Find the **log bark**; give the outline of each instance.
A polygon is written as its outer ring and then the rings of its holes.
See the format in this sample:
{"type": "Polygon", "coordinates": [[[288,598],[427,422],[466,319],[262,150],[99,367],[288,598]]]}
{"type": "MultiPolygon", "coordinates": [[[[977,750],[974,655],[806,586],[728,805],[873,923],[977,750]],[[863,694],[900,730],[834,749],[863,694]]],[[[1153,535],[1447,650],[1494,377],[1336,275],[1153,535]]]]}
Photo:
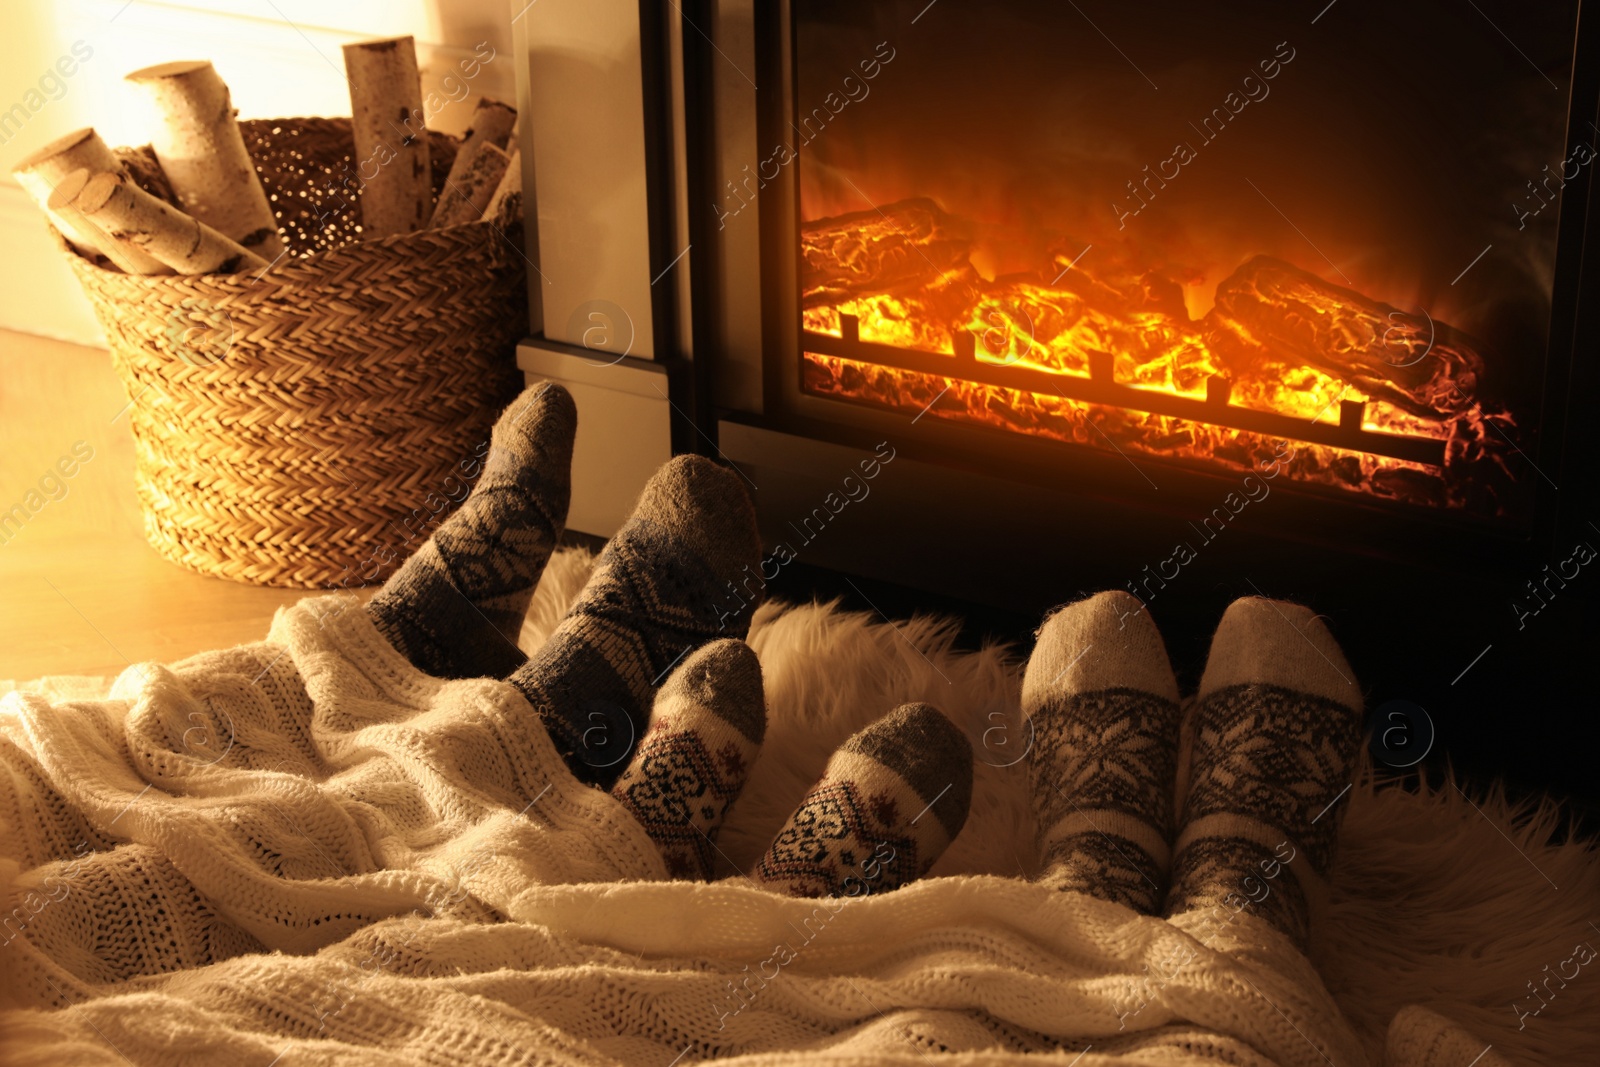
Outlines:
{"type": "Polygon", "coordinates": [[[430,227],[439,228],[473,222],[485,217],[487,208],[507,171],[511,157],[502,149],[484,140],[476,145],[459,181],[449,183],[442,193],[430,227]]]}
{"type": "MultiPolygon", "coordinates": [[[[517,114],[515,109],[497,100],[484,96],[476,106],[469,129],[465,133],[446,181],[445,190],[460,184],[477,151],[478,146],[485,143],[510,151],[509,138],[516,124],[517,114]]],[[[437,226],[438,209],[430,226],[437,226]]],[[[445,197],[441,194],[441,205],[445,197]]]]}
{"type": "Polygon", "coordinates": [[[105,173],[92,176],[81,170],[62,182],[50,199],[55,210],[75,211],[119,242],[129,243],[182,274],[229,273],[246,269],[266,269],[268,261],[235,242],[218,231],[139,188],[125,175],[105,173]]]}
{"type": "Polygon", "coordinates": [[[12,172],[21,187],[36,201],[55,227],[80,253],[91,259],[98,255],[105,257],[125,273],[147,275],[172,273],[171,269],[139,249],[126,247],[74,212],[63,212],[50,208],[50,198],[58,186],[75,171],[84,170],[91,176],[98,173],[122,173],[123,166],[92,128],[82,128],[55,140],[17,163],[12,172]]]}
{"type": "Polygon", "coordinates": [[[431,172],[420,82],[413,37],[408,36],[349,44],[343,48],[352,107],[352,122],[358,172],[376,166],[373,178],[365,181],[360,197],[363,239],[375,239],[425,228],[433,212],[431,172]]]}
{"type": "Polygon", "coordinates": [[[1205,336],[1224,363],[1237,372],[1273,365],[1305,365],[1324,370],[1377,400],[1385,400],[1414,415],[1445,420],[1481,402],[1485,363],[1471,339],[1450,325],[1400,310],[1268,256],[1256,256],[1218,285],[1215,304],[1202,323],[1205,336]]]}
{"type": "Polygon", "coordinates": [[[112,150],[122,165],[122,169],[141,188],[168,203],[178,207],[178,199],[149,145],[137,147],[119,147],[112,150]]]}
{"type": "MultiPolygon", "coordinates": [[[[875,209],[806,222],[801,227],[802,280],[803,307],[826,306],[869,295],[922,290],[950,272],[970,271],[970,242],[954,233],[956,221],[930,200],[920,198],[891,203],[875,209]]],[[[742,209],[741,201],[731,193],[717,212],[721,219],[742,209]]]]}
{"type": "Polygon", "coordinates": [[[508,160],[506,170],[485,208],[483,215],[496,225],[508,225],[520,213],[522,205],[522,169],[519,148],[513,147],[508,160]]]}
{"type": "Polygon", "coordinates": [[[145,68],[127,75],[125,80],[141,91],[153,115],[151,146],[183,211],[246,248],[274,262],[286,249],[276,219],[237,124],[228,88],[209,61],[182,61],[145,68]]]}

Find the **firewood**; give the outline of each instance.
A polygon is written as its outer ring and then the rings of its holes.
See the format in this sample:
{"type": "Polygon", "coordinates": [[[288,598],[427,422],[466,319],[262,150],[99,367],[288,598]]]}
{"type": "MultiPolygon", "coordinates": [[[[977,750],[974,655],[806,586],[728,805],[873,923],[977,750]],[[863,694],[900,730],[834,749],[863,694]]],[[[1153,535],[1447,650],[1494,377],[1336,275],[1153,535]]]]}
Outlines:
{"type": "Polygon", "coordinates": [[[155,154],[183,211],[244,247],[274,261],[286,250],[272,209],[238,127],[229,90],[209,61],[181,61],[149,67],[126,75],[126,80],[142,91],[155,116],[150,140],[155,154]]]}
{"type": "Polygon", "coordinates": [[[356,159],[364,184],[360,196],[363,238],[372,239],[424,229],[433,211],[429,142],[425,127],[419,74],[413,37],[407,36],[347,44],[343,49],[352,107],[352,124],[356,159]],[[366,178],[365,169],[376,168],[372,178],[366,178]]]}
{"type": "Polygon", "coordinates": [[[1376,400],[1384,400],[1412,414],[1437,419],[1451,418],[1483,399],[1480,387],[1485,364],[1470,337],[1444,323],[1403,311],[1268,256],[1256,256],[1219,284],[1213,309],[1204,320],[1205,339],[1234,371],[1278,365],[1306,365],[1328,372],[1376,400]]]}
{"type": "Polygon", "coordinates": [[[117,147],[112,150],[121,164],[124,171],[139,187],[172,205],[179,206],[178,199],[149,145],[135,147],[117,147]]]}
{"type": "Polygon", "coordinates": [[[57,139],[20,161],[12,171],[20,186],[35,199],[55,227],[81,253],[92,260],[98,253],[126,273],[143,275],[172,273],[170,269],[138,248],[125,246],[111,238],[96,226],[73,213],[53,210],[49,205],[53,191],[74,171],[85,170],[92,174],[105,172],[118,173],[122,171],[121,163],[92,128],[82,128],[57,139]]]}
{"type": "Polygon", "coordinates": [[[486,141],[474,145],[473,155],[459,181],[448,184],[442,194],[430,225],[435,228],[458,225],[482,219],[488,206],[507,171],[510,158],[504,150],[486,141]]]}
{"type": "Polygon", "coordinates": [[[104,173],[92,176],[80,170],[62,182],[50,199],[52,209],[76,211],[117,241],[131,243],[181,274],[229,273],[243,269],[265,269],[269,262],[207,225],[142,190],[125,175],[104,173]]]}
{"type": "MultiPolygon", "coordinates": [[[[510,151],[508,140],[516,124],[517,114],[515,109],[497,100],[484,96],[476,106],[469,129],[465,133],[446,179],[445,190],[461,183],[467,168],[472,163],[479,145],[489,143],[510,151]]],[[[430,226],[439,226],[436,208],[434,220],[430,221],[430,226]]]]}
{"type": "Polygon", "coordinates": [[[505,172],[485,208],[483,216],[497,225],[508,224],[520,213],[522,201],[522,170],[519,148],[513,147],[508,160],[505,172]]]}
{"type": "MultiPolygon", "coordinates": [[[[949,274],[970,271],[971,242],[958,234],[958,221],[929,199],[917,198],[888,204],[874,209],[807,222],[801,227],[801,279],[803,307],[827,306],[869,295],[923,289],[949,274]]],[[[730,208],[717,208],[719,218],[724,220],[744,207],[743,194],[724,197],[730,208]]]]}

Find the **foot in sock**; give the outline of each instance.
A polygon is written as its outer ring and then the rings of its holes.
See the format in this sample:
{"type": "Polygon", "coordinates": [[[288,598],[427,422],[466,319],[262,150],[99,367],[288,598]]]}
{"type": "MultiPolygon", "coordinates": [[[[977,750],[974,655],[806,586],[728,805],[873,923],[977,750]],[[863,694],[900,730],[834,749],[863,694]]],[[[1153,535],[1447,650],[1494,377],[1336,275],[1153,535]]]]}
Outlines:
{"type": "Polygon", "coordinates": [[[590,580],[574,606],[546,644],[510,678],[537,711],[558,750],[579,779],[607,788],[616,780],[645,727],[657,687],[678,663],[712,639],[745,636],[753,603],[735,613],[727,612],[725,590],[760,559],[760,541],[753,510],[740,475],[701,457],[684,456],[663,465],[646,486],[630,520],[608,543],[590,580]]]}
{"type": "Polygon", "coordinates": [[[630,763],[610,792],[632,813],[659,848],[673,878],[707,880],[713,871],[714,842],[727,810],[743,789],[765,733],[765,709],[759,661],[743,640],[721,639],[700,648],[675,669],[657,696],[648,729],[630,763]]]}
{"type": "Polygon", "coordinates": [[[937,709],[927,704],[905,704],[847,740],[829,761],[823,779],[811,789],[752,872],[755,882],[787,895],[804,897],[857,896],[886,892],[926,874],[965,823],[972,790],[972,752],[968,738],[937,709]]]}
{"type": "Polygon", "coordinates": [[[1165,892],[1170,856],[1173,781],[1178,747],[1178,690],[1162,640],[1142,602],[1125,592],[1104,592],[1056,611],[1041,627],[1025,673],[1022,699],[1034,736],[1029,767],[1043,882],[1063,890],[1081,892],[1154,915],[1165,892]]]}
{"type": "Polygon", "coordinates": [[[444,678],[505,677],[526,660],[515,642],[537,581],[563,530],[570,493],[570,464],[577,414],[571,397],[563,387],[548,383],[528,389],[503,413],[493,427],[481,478],[467,499],[392,576],[365,607],[378,629],[416,668],[444,678]]]}
{"type": "Polygon", "coordinates": [[[1350,783],[1361,734],[1362,697],[1343,654],[1322,622],[1307,607],[1250,597],[1231,604],[1214,637],[1194,710],[1192,767],[1181,819],[1166,914],[1210,909],[1225,923],[1236,911],[1252,910],[1305,947],[1312,909],[1321,907],[1343,808],[1337,803],[1350,783]]]}

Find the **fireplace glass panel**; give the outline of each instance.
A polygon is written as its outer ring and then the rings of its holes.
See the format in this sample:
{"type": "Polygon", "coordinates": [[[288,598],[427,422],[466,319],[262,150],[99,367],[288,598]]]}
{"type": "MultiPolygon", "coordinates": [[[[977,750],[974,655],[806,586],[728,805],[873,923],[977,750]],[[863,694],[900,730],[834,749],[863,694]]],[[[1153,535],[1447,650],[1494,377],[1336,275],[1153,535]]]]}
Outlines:
{"type": "MultiPolygon", "coordinates": [[[[793,164],[799,181],[800,390],[813,396],[1121,454],[1134,463],[1281,479],[1308,491],[1520,525],[1530,514],[1561,187],[1593,159],[1596,130],[1565,141],[1576,4],[1184,4],[794,0],[795,104],[789,137],[752,171],[758,185],[793,164]]],[[[730,187],[726,211],[738,211],[746,191],[730,187]]]]}

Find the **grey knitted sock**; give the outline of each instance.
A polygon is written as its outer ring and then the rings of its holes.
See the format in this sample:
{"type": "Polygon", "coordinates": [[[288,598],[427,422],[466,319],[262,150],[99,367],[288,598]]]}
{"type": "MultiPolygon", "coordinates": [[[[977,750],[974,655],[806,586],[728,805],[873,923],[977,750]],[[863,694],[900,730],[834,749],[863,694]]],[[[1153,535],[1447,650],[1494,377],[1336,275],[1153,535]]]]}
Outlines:
{"type": "Polygon", "coordinates": [[[684,455],[669,462],[650,479],[628,523],[609,541],[583,594],[545,645],[510,678],[536,709],[556,746],[578,779],[607,787],[616,780],[644,729],[655,692],[671,669],[705,643],[720,637],[744,637],[753,603],[734,615],[726,613],[727,588],[748,569],[758,567],[761,547],[754,512],[740,476],[704,458],[684,455]]]}
{"type": "Polygon", "coordinates": [[[577,415],[571,395],[559,385],[547,383],[528,389],[505,410],[494,425],[482,475],[469,497],[386,582],[365,608],[377,627],[402,654],[422,671],[443,678],[505,677],[526,660],[516,643],[534,588],[563,530],[570,493],[570,464],[577,415]]]}
{"type": "Polygon", "coordinates": [[[765,734],[766,719],[760,665],[753,651],[740,639],[721,639],[702,647],[673,672],[657,696],[647,732],[632,760],[610,791],[632,813],[659,848],[673,877],[705,881],[713,871],[714,842],[728,807],[740,796],[765,734]]]}
{"type": "Polygon", "coordinates": [[[1214,637],[1195,708],[1191,781],[1183,806],[1166,914],[1206,910],[1223,926],[1242,910],[1255,911],[1304,947],[1313,909],[1322,906],[1343,806],[1337,803],[1349,785],[1361,734],[1362,697],[1345,657],[1322,622],[1307,607],[1249,597],[1230,605],[1214,637]]]}
{"type": "Polygon", "coordinates": [[[1112,590],[1057,610],[1042,626],[1023,681],[1023,710],[1033,724],[1034,742],[1029,765],[1043,882],[1065,890],[1083,892],[1152,915],[1161,903],[1167,882],[1179,724],[1178,691],[1162,640],[1142,602],[1127,593],[1112,590]]]}
{"type": "Polygon", "coordinates": [[[926,874],[961,829],[969,811],[973,778],[971,745],[965,735],[938,709],[925,703],[905,704],[847,740],[832,756],[821,781],[810,790],[750,875],[759,884],[794,897],[858,896],[889,891],[926,874]]]}

